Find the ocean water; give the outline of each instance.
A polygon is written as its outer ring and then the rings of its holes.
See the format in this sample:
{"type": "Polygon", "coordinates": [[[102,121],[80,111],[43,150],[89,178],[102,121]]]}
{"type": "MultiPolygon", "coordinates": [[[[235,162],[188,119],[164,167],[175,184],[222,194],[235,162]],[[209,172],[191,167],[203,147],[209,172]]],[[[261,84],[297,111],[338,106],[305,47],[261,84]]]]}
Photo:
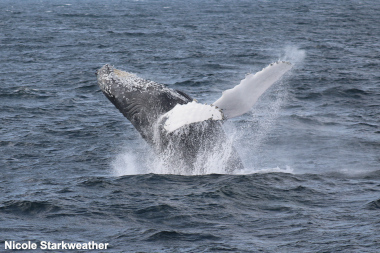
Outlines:
{"type": "MultiPolygon", "coordinates": [[[[0,8],[0,251],[5,253],[5,241],[28,242],[109,243],[109,248],[97,252],[379,252],[380,243],[380,2],[363,0],[281,1],[174,0],[108,1],[44,1],[35,0],[17,1],[1,0],[0,8]],[[234,87],[248,73],[255,73],[276,60],[288,60],[294,64],[293,71],[263,95],[250,113],[225,122],[225,130],[242,158],[245,169],[229,175],[221,173],[217,159],[211,163],[207,171],[190,175],[170,174],[159,163],[149,147],[133,127],[104,96],[97,84],[95,71],[106,63],[185,92],[203,103],[211,103],[220,97],[222,91],[234,87]]],[[[39,248],[29,252],[54,252],[39,248]]]]}

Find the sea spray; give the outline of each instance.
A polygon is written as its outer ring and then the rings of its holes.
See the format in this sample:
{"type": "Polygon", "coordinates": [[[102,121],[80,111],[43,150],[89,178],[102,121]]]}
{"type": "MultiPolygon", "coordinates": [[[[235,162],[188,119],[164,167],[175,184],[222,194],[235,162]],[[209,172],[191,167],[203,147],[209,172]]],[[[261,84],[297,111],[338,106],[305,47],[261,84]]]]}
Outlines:
{"type": "Polygon", "coordinates": [[[291,62],[294,66],[293,70],[301,67],[306,57],[306,51],[302,49],[301,50],[298,46],[292,45],[287,45],[283,50],[282,48],[279,59],[282,60],[291,62]]]}
{"type": "Polygon", "coordinates": [[[137,144],[137,148],[132,149],[124,147],[122,149],[116,157],[112,160],[111,165],[112,171],[112,175],[117,176],[132,175],[149,173],[149,162],[147,162],[152,160],[154,156],[149,146],[142,140],[137,144]]]}

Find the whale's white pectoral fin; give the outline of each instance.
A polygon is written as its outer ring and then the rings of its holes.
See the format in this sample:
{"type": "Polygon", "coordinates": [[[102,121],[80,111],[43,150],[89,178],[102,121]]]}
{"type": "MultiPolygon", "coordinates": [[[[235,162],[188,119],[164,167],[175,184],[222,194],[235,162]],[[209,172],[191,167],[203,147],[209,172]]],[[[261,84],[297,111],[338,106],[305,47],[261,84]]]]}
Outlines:
{"type": "Polygon", "coordinates": [[[186,125],[207,120],[223,120],[224,118],[223,113],[219,109],[212,105],[201,104],[194,101],[183,105],[178,104],[171,110],[164,114],[160,117],[159,122],[163,124],[164,129],[169,133],[170,133],[186,125]]]}
{"type": "Polygon", "coordinates": [[[288,71],[292,68],[291,63],[282,61],[280,62],[273,63],[268,66],[255,74],[250,74],[246,76],[246,78],[241,81],[240,84],[231,89],[224,91],[221,97],[216,101],[212,104],[223,110],[223,113],[226,118],[232,118],[243,114],[249,111],[256,102],[261,95],[273,84],[277,81],[288,71]]]}
{"type": "Polygon", "coordinates": [[[288,71],[293,67],[289,62],[277,62],[270,65],[253,75],[254,74],[247,75],[246,78],[241,81],[240,84],[231,89],[224,91],[222,95],[213,105],[201,104],[194,101],[183,105],[178,104],[171,110],[162,115],[157,121],[160,123],[168,134],[184,126],[194,123],[209,120],[222,120],[226,118],[232,118],[243,114],[249,111],[263,93],[272,85],[277,81],[288,71]]]}

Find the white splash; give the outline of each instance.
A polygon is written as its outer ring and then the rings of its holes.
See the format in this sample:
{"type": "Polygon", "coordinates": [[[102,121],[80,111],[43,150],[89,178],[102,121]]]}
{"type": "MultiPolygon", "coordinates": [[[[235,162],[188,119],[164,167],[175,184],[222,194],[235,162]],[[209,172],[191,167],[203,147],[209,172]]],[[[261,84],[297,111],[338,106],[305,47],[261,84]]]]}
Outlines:
{"type": "Polygon", "coordinates": [[[111,166],[113,170],[112,173],[115,176],[120,176],[129,175],[140,174],[142,173],[141,166],[139,166],[139,164],[137,156],[134,152],[128,151],[126,151],[122,153],[117,155],[115,159],[112,161],[111,166]]]}
{"type": "MultiPolygon", "coordinates": [[[[218,131],[210,132],[210,125],[213,122],[207,121],[203,121],[196,124],[188,125],[180,128],[171,133],[161,132],[159,125],[155,126],[154,140],[156,149],[156,158],[150,168],[151,173],[171,174],[192,175],[201,175],[215,173],[223,174],[228,173],[231,165],[228,163],[234,153],[232,141],[225,138],[225,134],[218,131]]],[[[215,129],[211,126],[213,130],[215,129]]]]}
{"type": "Polygon", "coordinates": [[[294,174],[294,169],[289,166],[285,166],[285,168],[276,167],[274,168],[260,168],[262,169],[247,168],[242,170],[236,171],[236,173],[234,174],[241,175],[251,174],[260,173],[283,173],[294,174]]]}
{"type": "Polygon", "coordinates": [[[286,46],[281,54],[280,59],[281,60],[290,62],[296,66],[296,68],[301,66],[304,61],[306,57],[306,51],[298,48],[297,46],[293,45],[289,45],[287,46],[286,46]]]}

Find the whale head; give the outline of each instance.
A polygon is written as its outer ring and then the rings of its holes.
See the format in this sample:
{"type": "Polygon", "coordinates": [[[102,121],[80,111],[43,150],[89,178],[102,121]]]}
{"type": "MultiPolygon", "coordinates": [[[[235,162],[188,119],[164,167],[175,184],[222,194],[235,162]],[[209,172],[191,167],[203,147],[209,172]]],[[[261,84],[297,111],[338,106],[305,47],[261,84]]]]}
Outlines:
{"type": "Polygon", "coordinates": [[[98,84],[104,94],[133,125],[148,142],[151,142],[152,128],[155,124],[161,115],[171,110],[176,104],[185,104],[193,100],[182,92],[170,89],[163,85],[152,81],[141,78],[132,73],[119,70],[110,65],[106,64],[96,72],[97,76],[98,84]]]}

